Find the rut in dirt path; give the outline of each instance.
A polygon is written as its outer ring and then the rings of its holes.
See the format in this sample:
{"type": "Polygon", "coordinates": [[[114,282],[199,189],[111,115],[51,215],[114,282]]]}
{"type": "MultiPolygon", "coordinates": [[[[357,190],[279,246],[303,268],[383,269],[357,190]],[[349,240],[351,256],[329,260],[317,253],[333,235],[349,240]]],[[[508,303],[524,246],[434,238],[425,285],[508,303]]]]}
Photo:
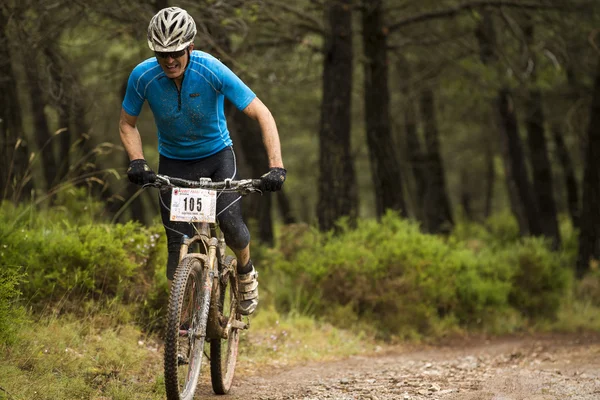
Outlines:
{"type": "Polygon", "coordinates": [[[600,339],[597,335],[493,340],[472,345],[467,344],[411,349],[397,349],[385,355],[359,356],[336,362],[316,363],[290,368],[279,368],[266,373],[236,378],[230,394],[226,397],[213,395],[209,384],[201,383],[197,397],[227,400],[293,400],[297,399],[308,400],[327,399],[346,400],[357,399],[385,400],[389,399],[412,400],[432,399],[505,400],[534,400],[565,399],[600,400],[600,339]]]}

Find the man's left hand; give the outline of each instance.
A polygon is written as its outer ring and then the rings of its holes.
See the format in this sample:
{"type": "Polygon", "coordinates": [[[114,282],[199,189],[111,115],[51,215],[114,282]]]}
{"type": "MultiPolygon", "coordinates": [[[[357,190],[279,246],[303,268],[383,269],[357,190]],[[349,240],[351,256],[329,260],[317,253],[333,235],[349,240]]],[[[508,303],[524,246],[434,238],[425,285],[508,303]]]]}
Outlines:
{"type": "Polygon", "coordinates": [[[261,180],[262,182],[261,186],[261,190],[266,191],[280,191],[286,178],[286,169],[277,167],[272,167],[268,172],[261,176],[261,180]]]}

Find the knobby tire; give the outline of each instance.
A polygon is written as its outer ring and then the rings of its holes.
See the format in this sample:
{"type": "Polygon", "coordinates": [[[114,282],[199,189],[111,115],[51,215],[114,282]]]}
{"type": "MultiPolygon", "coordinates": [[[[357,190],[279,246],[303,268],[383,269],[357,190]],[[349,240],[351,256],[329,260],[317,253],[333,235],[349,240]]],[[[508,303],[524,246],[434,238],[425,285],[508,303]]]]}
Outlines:
{"type": "MultiPolygon", "coordinates": [[[[210,346],[211,378],[213,390],[216,394],[226,394],[228,393],[232,383],[237,359],[240,334],[238,329],[231,329],[230,333],[227,339],[221,339],[215,338],[210,340],[210,346]]],[[[221,317],[222,325],[224,328],[230,315],[234,314],[236,320],[241,320],[241,316],[237,311],[237,288],[235,270],[235,258],[228,256],[223,259],[221,265],[225,270],[230,269],[230,272],[219,280],[217,298],[219,302],[219,313],[221,317]]]]}
{"type": "Polygon", "coordinates": [[[172,284],[169,300],[165,338],[164,370],[165,376],[165,387],[168,400],[191,400],[194,395],[198,381],[202,364],[208,314],[208,309],[210,302],[210,290],[204,290],[210,282],[210,278],[200,259],[193,257],[189,257],[182,260],[176,271],[172,284]],[[187,357],[187,364],[181,362],[187,357]],[[186,348],[185,344],[189,344],[189,348],[186,348]],[[182,336],[187,332],[187,336],[182,336]]]}

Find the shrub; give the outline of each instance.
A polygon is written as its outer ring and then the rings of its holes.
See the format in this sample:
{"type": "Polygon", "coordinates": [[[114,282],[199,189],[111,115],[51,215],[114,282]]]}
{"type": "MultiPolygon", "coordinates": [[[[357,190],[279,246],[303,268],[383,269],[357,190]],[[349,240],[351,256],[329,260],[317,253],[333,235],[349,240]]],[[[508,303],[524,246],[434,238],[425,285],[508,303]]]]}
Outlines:
{"type": "Polygon", "coordinates": [[[485,247],[504,247],[519,242],[521,238],[517,221],[510,212],[503,212],[490,216],[483,224],[470,221],[461,221],[455,226],[451,236],[451,240],[467,243],[471,248],[476,250],[485,247]]]}
{"type": "Polygon", "coordinates": [[[74,298],[89,296],[93,298],[120,296],[129,301],[139,295],[131,283],[143,284],[146,277],[154,277],[151,261],[158,234],[135,223],[120,225],[89,224],[71,227],[57,224],[39,231],[31,229],[22,229],[12,234],[7,238],[2,258],[2,264],[22,267],[27,274],[27,281],[23,288],[24,296],[35,303],[60,300],[67,293],[74,298]]]}
{"type": "Polygon", "coordinates": [[[538,317],[551,318],[555,317],[567,289],[571,287],[572,274],[567,268],[563,258],[560,254],[549,251],[549,244],[542,239],[536,238],[525,238],[522,242],[514,246],[510,257],[512,262],[516,263],[519,267],[512,279],[512,287],[509,299],[511,305],[528,317],[538,317]]]}
{"type": "Polygon", "coordinates": [[[275,296],[276,307],[284,311],[292,307],[335,319],[332,323],[344,325],[344,321],[362,321],[387,334],[398,335],[429,334],[435,332],[440,324],[454,324],[460,327],[487,329],[502,329],[502,321],[507,318],[514,320],[517,312],[526,317],[550,317],[556,314],[559,301],[569,283],[569,277],[562,259],[549,251],[545,243],[538,240],[514,241],[512,228],[501,229],[501,240],[494,240],[491,235],[485,239],[490,245],[473,247],[471,242],[455,236],[448,241],[439,236],[422,234],[416,224],[389,213],[379,221],[359,221],[357,229],[342,228],[337,236],[304,230],[302,235],[293,234],[291,243],[281,243],[285,251],[266,253],[264,264],[270,266],[269,275],[283,272],[289,276],[287,288],[278,287],[275,296]],[[289,293],[298,293],[290,298],[289,293]]]}
{"type": "Polygon", "coordinates": [[[133,222],[122,224],[112,224],[97,222],[92,218],[80,222],[58,217],[65,214],[60,207],[41,212],[14,208],[5,204],[0,210],[0,220],[10,221],[9,215],[23,215],[23,211],[32,213],[31,217],[22,219],[17,223],[0,224],[0,237],[2,241],[2,250],[0,254],[0,264],[23,271],[26,275],[19,287],[24,300],[36,310],[52,307],[57,310],[76,311],[85,301],[112,302],[116,299],[125,304],[135,304],[139,313],[136,318],[140,318],[144,324],[151,327],[156,326],[155,320],[159,317],[165,300],[167,283],[164,270],[166,262],[166,248],[162,226],[157,224],[149,228],[133,222]]]}
{"type": "Polygon", "coordinates": [[[594,305],[592,306],[600,307],[600,262],[597,260],[592,260],[590,264],[591,266],[590,270],[575,286],[574,294],[577,300],[594,305]]]}

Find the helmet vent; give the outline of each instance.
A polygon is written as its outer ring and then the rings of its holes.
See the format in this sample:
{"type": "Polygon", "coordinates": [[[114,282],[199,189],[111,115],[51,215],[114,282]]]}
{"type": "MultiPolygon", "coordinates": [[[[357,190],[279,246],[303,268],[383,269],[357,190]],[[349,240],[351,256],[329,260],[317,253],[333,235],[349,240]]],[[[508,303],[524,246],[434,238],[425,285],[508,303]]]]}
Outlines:
{"type": "Polygon", "coordinates": [[[197,32],[195,23],[192,17],[183,9],[176,7],[171,7],[160,10],[151,20],[148,29],[148,45],[152,51],[170,52],[182,50],[191,44],[197,32]]]}

